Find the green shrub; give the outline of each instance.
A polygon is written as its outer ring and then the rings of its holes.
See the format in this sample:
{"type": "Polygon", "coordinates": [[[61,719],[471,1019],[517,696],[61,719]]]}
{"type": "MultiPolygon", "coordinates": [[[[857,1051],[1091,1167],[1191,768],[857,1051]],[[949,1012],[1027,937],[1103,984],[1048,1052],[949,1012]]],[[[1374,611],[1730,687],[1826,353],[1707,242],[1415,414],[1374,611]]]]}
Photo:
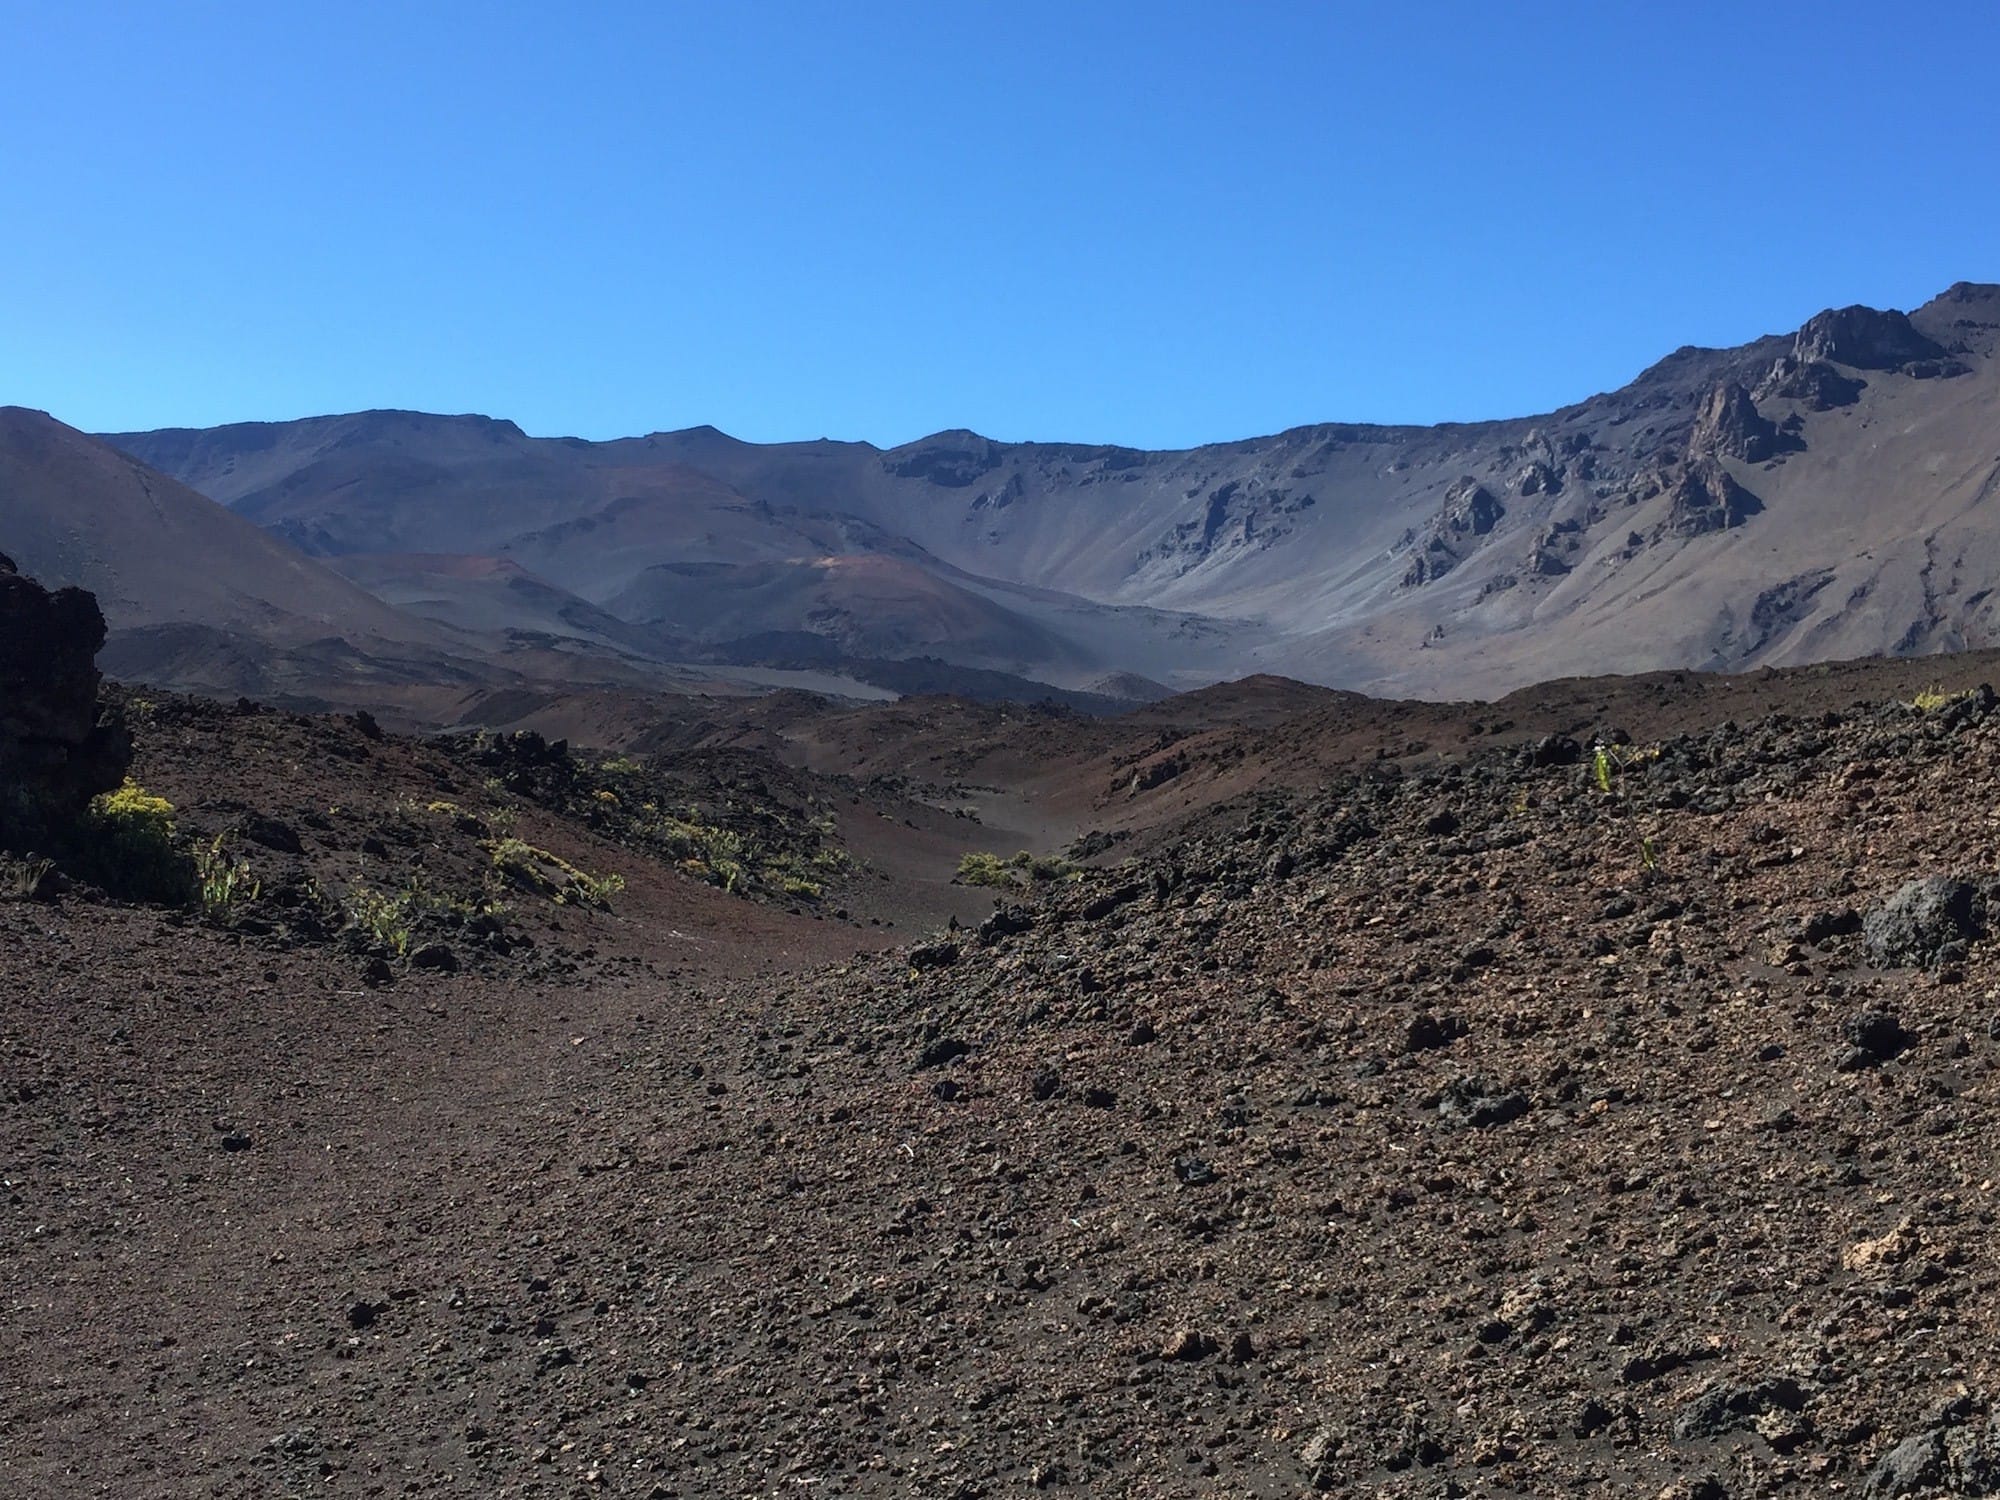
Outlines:
{"type": "Polygon", "coordinates": [[[1044,883],[1060,879],[1076,880],[1082,878],[1081,870],[1069,861],[1053,856],[1039,856],[1023,850],[1004,860],[993,854],[975,851],[962,856],[955,879],[959,884],[1000,888],[1017,887],[1031,883],[1044,883]]]}
{"type": "Polygon", "coordinates": [[[970,886],[1005,887],[1017,884],[1010,866],[991,853],[975,851],[968,853],[961,858],[955,878],[958,883],[970,886]]]}
{"type": "Polygon", "coordinates": [[[116,897],[167,905],[188,905],[195,896],[195,866],[176,839],[173,804],[147,791],[128,777],[119,788],[94,799],[79,831],[79,845],[75,863],[78,874],[116,897]]]}

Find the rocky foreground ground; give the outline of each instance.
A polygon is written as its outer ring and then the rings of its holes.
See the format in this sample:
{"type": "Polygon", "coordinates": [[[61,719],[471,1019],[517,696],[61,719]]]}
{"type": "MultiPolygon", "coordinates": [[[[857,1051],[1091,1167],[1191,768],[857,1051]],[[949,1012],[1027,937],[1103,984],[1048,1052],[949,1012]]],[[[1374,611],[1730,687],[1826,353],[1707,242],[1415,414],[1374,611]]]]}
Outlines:
{"type": "MultiPolygon", "coordinates": [[[[39,888],[0,905],[0,1222],[12,1357],[0,1375],[0,1492],[71,1495],[1409,1495],[1887,1496],[2000,1492],[1994,1210],[2000,977],[1985,922],[1994,894],[1998,711],[1982,693],[1776,716],[1629,743],[1616,727],[1266,793],[1209,812],[1156,852],[1002,899],[985,921],[870,956],[850,923],[739,896],[629,856],[609,909],[537,906],[527,955],[376,974],[351,946],[39,888]]],[[[528,813],[523,829],[596,869],[613,848],[528,813]]]]}

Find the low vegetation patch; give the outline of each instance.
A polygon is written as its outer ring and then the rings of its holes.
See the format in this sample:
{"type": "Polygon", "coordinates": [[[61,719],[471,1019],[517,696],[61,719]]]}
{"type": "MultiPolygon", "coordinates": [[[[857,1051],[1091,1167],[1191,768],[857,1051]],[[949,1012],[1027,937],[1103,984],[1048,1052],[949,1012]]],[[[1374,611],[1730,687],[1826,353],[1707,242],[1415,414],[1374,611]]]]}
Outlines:
{"type": "Polygon", "coordinates": [[[955,878],[956,883],[976,887],[1017,888],[1063,880],[1081,879],[1081,869],[1069,861],[1056,856],[1038,856],[1024,850],[1005,860],[993,854],[975,851],[962,856],[955,878]]]}
{"type": "Polygon", "coordinates": [[[1971,696],[1971,691],[1947,692],[1939,686],[1934,685],[1917,693],[1911,700],[1911,707],[1922,713],[1933,713],[1971,696]]]}
{"type": "Polygon", "coordinates": [[[246,862],[235,856],[228,847],[228,834],[217,834],[212,841],[196,848],[193,859],[197,897],[204,914],[225,922],[233,917],[241,903],[255,901],[261,893],[261,884],[246,862]]]}
{"type": "Polygon", "coordinates": [[[516,837],[508,837],[486,844],[495,868],[509,881],[559,904],[608,909],[610,898],[625,889],[624,877],[615,873],[592,875],[547,850],[535,847],[516,837]]]}

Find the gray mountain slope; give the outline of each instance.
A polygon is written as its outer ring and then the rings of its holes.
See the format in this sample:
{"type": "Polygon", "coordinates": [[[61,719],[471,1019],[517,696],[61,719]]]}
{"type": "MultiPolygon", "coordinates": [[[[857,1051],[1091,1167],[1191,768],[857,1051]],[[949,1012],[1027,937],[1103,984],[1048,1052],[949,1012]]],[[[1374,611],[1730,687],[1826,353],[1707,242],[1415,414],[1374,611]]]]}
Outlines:
{"type": "Polygon", "coordinates": [[[114,436],[111,441],[316,554],[468,553],[508,558],[616,617],[721,644],[814,633],[887,655],[931,654],[1071,685],[1123,671],[1179,686],[1261,670],[1403,694],[1487,696],[1545,676],[1672,666],[1728,667],[1989,644],[2000,637],[1992,590],[2000,581],[2000,288],[1961,283],[1909,316],[1849,307],[1733,349],[1680,349],[1623,387],[1540,417],[1424,428],[1323,425],[1182,451],[996,441],[952,431],[886,451],[861,443],[746,444],[706,427],[606,442],[528,437],[510,422],[394,412],[114,436]]]}

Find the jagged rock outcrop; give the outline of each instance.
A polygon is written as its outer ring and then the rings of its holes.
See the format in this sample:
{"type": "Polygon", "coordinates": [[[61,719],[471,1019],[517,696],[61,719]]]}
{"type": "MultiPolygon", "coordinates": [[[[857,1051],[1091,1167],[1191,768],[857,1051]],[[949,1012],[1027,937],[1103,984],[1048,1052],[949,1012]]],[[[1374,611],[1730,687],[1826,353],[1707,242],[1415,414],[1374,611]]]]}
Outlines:
{"type": "Polygon", "coordinates": [[[1804,324],[1795,338],[1794,357],[1802,363],[1831,362],[1861,369],[1892,370],[1920,361],[1945,361],[1948,351],[1918,331],[1903,312],[1853,306],[1821,312],[1804,324]]]}
{"type": "Polygon", "coordinates": [[[970,431],[953,431],[939,434],[884,454],[881,461],[884,471],[894,477],[923,479],[950,488],[968,487],[999,467],[1004,460],[998,444],[970,431]]]}
{"type": "Polygon", "coordinates": [[[1527,465],[1516,478],[1515,489],[1518,496],[1527,497],[1545,494],[1551,496],[1559,495],[1563,488],[1563,472],[1561,468],[1537,460],[1527,465]]]}
{"type": "Polygon", "coordinates": [[[94,596],[82,589],[66,588],[51,592],[18,571],[11,560],[0,554],[0,847],[40,837],[52,826],[80,814],[94,795],[119,785],[129,760],[129,744],[116,724],[99,716],[96,658],[107,628],[94,596]]]}
{"type": "Polygon", "coordinates": [[[1738,526],[1763,508],[1758,498],[1735,480],[1719,462],[1706,456],[1693,458],[1669,484],[1670,510],[1666,525],[1669,534],[1690,538],[1738,526]]]}
{"type": "Polygon", "coordinates": [[[1727,456],[1755,464],[1777,454],[1783,446],[1778,426],[1759,412],[1748,391],[1740,384],[1728,380],[1710,390],[1697,413],[1689,442],[1690,453],[1727,456]]]}
{"type": "Polygon", "coordinates": [[[1479,481],[1470,475],[1459,478],[1446,490],[1441,510],[1426,530],[1401,580],[1405,587],[1413,587],[1443,576],[1464,559],[1477,540],[1490,534],[1506,513],[1504,505],[1479,481]]]}
{"type": "Polygon", "coordinates": [[[1777,360],[1754,394],[1755,401],[1776,398],[1797,401],[1809,410],[1819,412],[1852,405],[1867,385],[1862,379],[1845,375],[1825,361],[1805,361],[1786,355],[1777,360]]]}

